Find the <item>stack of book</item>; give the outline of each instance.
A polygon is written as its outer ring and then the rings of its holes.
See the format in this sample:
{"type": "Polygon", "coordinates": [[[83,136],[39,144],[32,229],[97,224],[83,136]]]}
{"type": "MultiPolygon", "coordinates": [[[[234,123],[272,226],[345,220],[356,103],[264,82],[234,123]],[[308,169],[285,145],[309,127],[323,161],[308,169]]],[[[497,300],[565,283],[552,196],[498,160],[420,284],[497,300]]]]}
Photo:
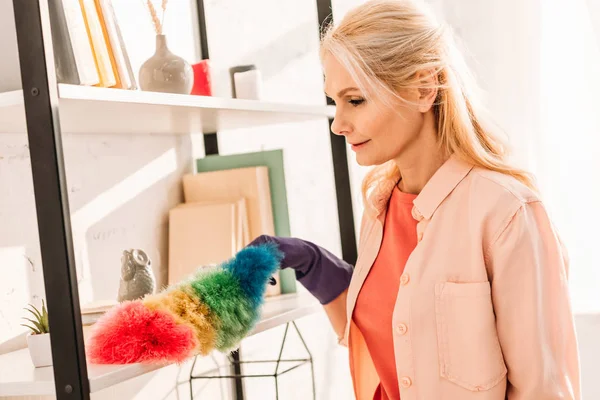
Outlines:
{"type": "MultiPolygon", "coordinates": [[[[217,264],[232,257],[254,239],[262,234],[274,235],[274,230],[268,173],[268,168],[263,166],[190,174],[183,176],[183,183],[185,202],[170,211],[169,220],[169,284],[175,283],[181,280],[201,266],[217,264]]],[[[268,287],[267,296],[280,294],[279,276],[276,274],[277,285],[268,287]]]]}
{"type": "MultiPolygon", "coordinates": [[[[222,156],[208,156],[197,161],[197,173],[184,175],[183,180],[184,203],[169,211],[169,257],[168,276],[169,284],[176,283],[201,267],[220,263],[232,257],[254,239],[262,234],[284,236],[289,236],[289,222],[283,165],[283,154],[281,150],[268,151],[222,156]]],[[[282,270],[275,275],[277,285],[268,287],[267,296],[292,293],[296,291],[294,271],[282,270]]]]}
{"type": "Polygon", "coordinates": [[[49,9],[57,77],[58,83],[127,89],[137,89],[136,81],[111,0],[49,0],[49,9]]]}

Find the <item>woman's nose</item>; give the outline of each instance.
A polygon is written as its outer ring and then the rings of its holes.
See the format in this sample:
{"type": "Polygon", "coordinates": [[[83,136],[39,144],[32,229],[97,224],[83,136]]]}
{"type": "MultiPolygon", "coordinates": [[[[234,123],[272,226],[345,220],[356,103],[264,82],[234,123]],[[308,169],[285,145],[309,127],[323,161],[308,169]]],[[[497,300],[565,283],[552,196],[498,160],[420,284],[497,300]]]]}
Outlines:
{"type": "Polygon", "coordinates": [[[331,125],[331,130],[334,134],[343,136],[347,135],[349,131],[348,126],[349,124],[340,116],[336,114],[333,121],[331,125]]]}

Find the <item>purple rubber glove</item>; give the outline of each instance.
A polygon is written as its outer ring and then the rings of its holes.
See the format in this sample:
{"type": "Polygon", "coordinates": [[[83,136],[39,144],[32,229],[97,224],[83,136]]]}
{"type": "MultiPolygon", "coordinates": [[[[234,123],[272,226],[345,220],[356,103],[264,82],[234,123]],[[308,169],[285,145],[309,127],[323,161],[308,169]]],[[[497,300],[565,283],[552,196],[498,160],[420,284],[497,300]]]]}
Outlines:
{"type": "Polygon", "coordinates": [[[352,266],[319,246],[310,242],[296,238],[261,235],[252,241],[248,246],[274,243],[284,255],[280,268],[291,268],[295,270],[296,279],[314,296],[324,305],[332,301],[348,288],[353,270],[352,266]]]}

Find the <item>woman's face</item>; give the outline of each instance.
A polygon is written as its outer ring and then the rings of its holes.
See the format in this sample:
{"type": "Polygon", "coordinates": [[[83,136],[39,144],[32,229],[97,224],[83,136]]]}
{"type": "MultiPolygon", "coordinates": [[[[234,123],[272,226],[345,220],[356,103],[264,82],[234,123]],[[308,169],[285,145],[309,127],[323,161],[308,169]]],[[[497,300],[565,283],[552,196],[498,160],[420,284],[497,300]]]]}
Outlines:
{"type": "Polygon", "coordinates": [[[419,90],[399,94],[409,102],[394,101],[394,108],[385,105],[377,98],[367,102],[352,77],[337,59],[330,55],[325,55],[323,62],[325,77],[325,93],[336,103],[336,112],[334,121],[331,128],[333,133],[344,136],[355,153],[358,164],[365,166],[377,165],[382,164],[390,160],[401,160],[403,154],[419,146],[424,120],[419,104],[419,90]]]}

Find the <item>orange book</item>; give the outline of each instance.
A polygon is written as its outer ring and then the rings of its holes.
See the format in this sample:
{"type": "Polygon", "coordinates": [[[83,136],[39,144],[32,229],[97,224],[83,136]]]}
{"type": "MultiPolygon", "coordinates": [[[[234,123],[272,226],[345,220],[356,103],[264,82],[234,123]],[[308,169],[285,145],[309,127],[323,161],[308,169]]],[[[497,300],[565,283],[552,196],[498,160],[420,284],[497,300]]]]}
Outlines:
{"type": "Polygon", "coordinates": [[[81,5],[88,35],[93,51],[96,64],[100,78],[100,83],[94,86],[108,87],[112,87],[116,85],[116,78],[114,73],[109,50],[103,33],[102,26],[98,13],[96,9],[95,0],[79,0],[81,5]]]}
{"type": "Polygon", "coordinates": [[[115,77],[115,87],[119,88],[123,88],[122,80],[121,80],[117,63],[115,55],[115,49],[113,49],[107,26],[107,21],[103,11],[101,0],[94,0],[96,9],[101,27],[103,36],[105,41],[111,65],[113,73],[115,77]]]}
{"type": "Polygon", "coordinates": [[[117,17],[111,0],[97,0],[97,4],[100,8],[104,23],[105,32],[108,36],[107,43],[109,43],[116,66],[116,74],[121,82],[119,87],[128,90],[136,89],[135,76],[131,64],[127,50],[127,46],[125,45],[117,17]]]}

